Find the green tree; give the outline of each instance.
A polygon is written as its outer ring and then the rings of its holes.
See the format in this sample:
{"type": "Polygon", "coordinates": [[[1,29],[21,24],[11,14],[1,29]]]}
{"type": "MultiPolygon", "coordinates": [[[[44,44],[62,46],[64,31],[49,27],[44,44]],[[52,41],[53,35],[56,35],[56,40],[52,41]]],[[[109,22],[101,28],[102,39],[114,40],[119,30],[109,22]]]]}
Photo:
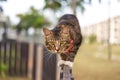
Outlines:
{"type": "Polygon", "coordinates": [[[62,6],[61,2],[58,0],[45,0],[45,4],[44,9],[49,9],[47,8],[54,10],[52,11],[56,11],[59,10],[62,6]]]}
{"type": "Polygon", "coordinates": [[[51,9],[55,12],[56,11],[62,9],[60,8],[65,8],[67,6],[71,8],[74,15],[75,14],[76,16],[76,9],[78,8],[82,11],[80,12],[84,12],[85,11],[85,7],[84,4],[86,3],[91,4],[91,0],[87,0],[89,1],[87,3],[86,0],[45,0],[45,4],[44,9],[50,8],[51,9]],[[65,4],[67,5],[64,5],[65,4]]]}
{"type": "Polygon", "coordinates": [[[37,28],[41,28],[45,26],[45,25],[49,25],[51,23],[41,14],[40,14],[38,10],[33,7],[31,7],[29,11],[27,13],[23,14],[20,14],[16,15],[20,18],[20,22],[18,24],[17,28],[22,29],[28,30],[30,27],[34,27],[36,29],[37,28]]]}

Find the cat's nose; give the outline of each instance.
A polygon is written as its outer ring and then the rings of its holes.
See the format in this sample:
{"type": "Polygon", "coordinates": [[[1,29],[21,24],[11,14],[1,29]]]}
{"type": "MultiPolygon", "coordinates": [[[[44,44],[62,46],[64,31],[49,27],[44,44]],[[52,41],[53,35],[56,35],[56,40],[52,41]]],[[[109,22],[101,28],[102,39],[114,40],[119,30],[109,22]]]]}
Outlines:
{"type": "Polygon", "coordinates": [[[59,48],[57,47],[54,48],[56,49],[54,50],[59,51],[59,48]]]}

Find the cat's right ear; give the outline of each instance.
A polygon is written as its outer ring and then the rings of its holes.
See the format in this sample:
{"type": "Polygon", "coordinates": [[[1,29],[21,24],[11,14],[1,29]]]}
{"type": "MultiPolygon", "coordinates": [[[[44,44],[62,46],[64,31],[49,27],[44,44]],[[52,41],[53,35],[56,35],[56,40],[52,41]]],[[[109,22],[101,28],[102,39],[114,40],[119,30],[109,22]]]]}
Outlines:
{"type": "Polygon", "coordinates": [[[46,36],[52,33],[52,31],[46,28],[43,28],[43,31],[46,36]]]}

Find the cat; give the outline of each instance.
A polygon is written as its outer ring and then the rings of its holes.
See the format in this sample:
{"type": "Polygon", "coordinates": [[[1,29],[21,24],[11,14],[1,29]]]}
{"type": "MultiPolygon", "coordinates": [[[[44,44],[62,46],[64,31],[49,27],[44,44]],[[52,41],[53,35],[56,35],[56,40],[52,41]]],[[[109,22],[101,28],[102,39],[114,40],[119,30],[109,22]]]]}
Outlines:
{"type": "Polygon", "coordinates": [[[53,28],[55,29],[50,30],[47,28],[43,28],[43,30],[45,37],[45,44],[48,50],[52,52],[52,53],[59,54],[61,58],[61,59],[58,63],[59,66],[63,64],[65,65],[69,65],[67,66],[72,67],[73,65],[73,63],[75,56],[76,55],[79,48],[82,42],[82,36],[80,26],[78,20],[76,16],[72,14],[66,14],[64,15],[59,19],[58,24],[53,28]]]}

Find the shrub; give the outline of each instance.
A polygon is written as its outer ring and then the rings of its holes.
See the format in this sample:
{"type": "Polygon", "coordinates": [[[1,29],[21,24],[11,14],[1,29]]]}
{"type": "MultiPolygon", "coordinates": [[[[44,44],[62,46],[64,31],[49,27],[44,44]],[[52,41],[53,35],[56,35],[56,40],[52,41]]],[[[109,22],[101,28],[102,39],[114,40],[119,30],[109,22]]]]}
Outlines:
{"type": "Polygon", "coordinates": [[[89,36],[89,43],[93,43],[96,42],[96,35],[92,34],[89,36]]]}
{"type": "Polygon", "coordinates": [[[1,71],[1,76],[4,77],[6,72],[8,68],[3,62],[0,67],[1,71]]]}

